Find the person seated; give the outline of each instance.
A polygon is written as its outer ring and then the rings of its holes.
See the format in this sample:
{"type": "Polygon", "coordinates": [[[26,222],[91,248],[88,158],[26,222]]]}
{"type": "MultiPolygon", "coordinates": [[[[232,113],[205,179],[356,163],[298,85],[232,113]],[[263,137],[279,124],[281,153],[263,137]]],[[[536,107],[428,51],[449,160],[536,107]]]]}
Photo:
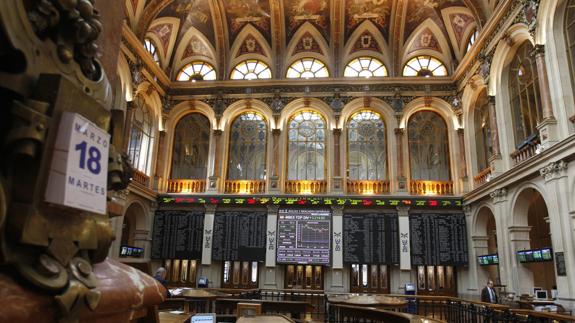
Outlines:
{"type": "Polygon", "coordinates": [[[167,277],[167,272],[165,268],[163,267],[159,267],[156,271],[153,277],[165,287],[167,292],[167,298],[169,298],[172,296],[170,290],[168,289],[166,277],[167,277]]]}

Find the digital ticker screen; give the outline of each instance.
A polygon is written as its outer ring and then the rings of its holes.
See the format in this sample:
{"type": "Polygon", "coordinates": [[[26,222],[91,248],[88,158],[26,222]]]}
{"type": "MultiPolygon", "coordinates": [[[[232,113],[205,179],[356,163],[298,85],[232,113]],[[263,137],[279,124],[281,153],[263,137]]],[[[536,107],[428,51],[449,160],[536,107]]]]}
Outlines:
{"type": "Polygon", "coordinates": [[[326,265],[330,265],[331,243],[331,212],[327,210],[293,209],[280,209],[278,217],[277,256],[277,262],[284,264],[303,264],[326,265]]]}

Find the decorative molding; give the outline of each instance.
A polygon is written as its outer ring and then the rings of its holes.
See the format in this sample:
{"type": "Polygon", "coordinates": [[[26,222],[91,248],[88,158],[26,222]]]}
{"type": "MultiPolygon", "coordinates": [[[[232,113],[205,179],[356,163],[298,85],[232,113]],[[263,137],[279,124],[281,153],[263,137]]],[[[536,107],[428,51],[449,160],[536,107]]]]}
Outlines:
{"type": "Polygon", "coordinates": [[[507,189],[505,188],[499,188],[490,193],[490,197],[493,199],[494,203],[499,203],[505,201],[507,197],[507,189]]]}
{"type": "Polygon", "coordinates": [[[562,160],[558,161],[552,162],[539,170],[540,175],[544,178],[546,182],[563,177],[567,176],[568,162],[562,160]]]}

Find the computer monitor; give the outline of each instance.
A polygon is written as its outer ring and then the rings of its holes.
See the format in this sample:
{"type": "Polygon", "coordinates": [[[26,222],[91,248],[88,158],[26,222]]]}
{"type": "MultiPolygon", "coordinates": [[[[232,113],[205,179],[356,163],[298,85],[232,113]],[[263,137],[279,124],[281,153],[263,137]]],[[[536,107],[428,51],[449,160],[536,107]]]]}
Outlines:
{"type": "Polygon", "coordinates": [[[415,284],[407,283],[409,284],[405,284],[405,290],[406,292],[410,292],[415,291],[415,284]]]}
{"type": "Polygon", "coordinates": [[[213,313],[198,313],[200,314],[195,314],[191,319],[191,323],[216,323],[216,315],[213,313]]]}
{"type": "Polygon", "coordinates": [[[543,289],[540,287],[533,287],[533,296],[536,296],[537,291],[539,291],[543,289]]]}
{"type": "Polygon", "coordinates": [[[547,290],[538,290],[536,293],[535,298],[538,299],[544,300],[548,298],[548,295],[547,290]]]}
{"type": "Polygon", "coordinates": [[[209,282],[207,277],[200,277],[198,280],[198,287],[201,288],[207,288],[209,282]]]}

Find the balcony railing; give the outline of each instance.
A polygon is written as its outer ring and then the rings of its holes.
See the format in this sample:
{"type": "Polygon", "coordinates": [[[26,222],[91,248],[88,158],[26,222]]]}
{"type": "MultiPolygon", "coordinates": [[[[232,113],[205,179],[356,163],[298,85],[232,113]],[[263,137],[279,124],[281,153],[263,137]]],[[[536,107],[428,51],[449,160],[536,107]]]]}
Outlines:
{"type": "Polygon", "coordinates": [[[486,183],[491,177],[491,167],[487,167],[481,171],[474,177],[474,181],[475,187],[481,186],[482,185],[486,183]]]}
{"type": "Polygon", "coordinates": [[[390,191],[390,182],[386,180],[384,181],[356,180],[347,180],[347,194],[363,194],[368,195],[373,194],[377,195],[391,192],[390,191]]]}
{"type": "Polygon", "coordinates": [[[225,180],[225,193],[240,194],[256,194],[265,193],[265,188],[266,184],[265,181],[259,180],[225,180]]]}
{"type": "Polygon", "coordinates": [[[168,184],[167,193],[201,193],[205,192],[206,188],[206,180],[192,179],[168,179],[168,184]]]}
{"type": "Polygon", "coordinates": [[[148,187],[150,178],[144,173],[138,170],[134,169],[132,180],[136,183],[137,183],[146,187],[148,187]]]}
{"type": "Polygon", "coordinates": [[[540,143],[539,137],[535,137],[532,139],[530,139],[523,143],[520,148],[511,153],[511,157],[515,165],[516,165],[532,157],[537,154],[537,147],[540,143]]]}
{"type": "Polygon", "coordinates": [[[453,195],[453,181],[438,181],[416,180],[411,180],[409,188],[410,188],[410,193],[416,195],[453,195]]]}
{"type": "Polygon", "coordinates": [[[285,193],[290,194],[314,194],[325,193],[327,190],[327,181],[323,180],[287,180],[285,183],[285,193]]]}

